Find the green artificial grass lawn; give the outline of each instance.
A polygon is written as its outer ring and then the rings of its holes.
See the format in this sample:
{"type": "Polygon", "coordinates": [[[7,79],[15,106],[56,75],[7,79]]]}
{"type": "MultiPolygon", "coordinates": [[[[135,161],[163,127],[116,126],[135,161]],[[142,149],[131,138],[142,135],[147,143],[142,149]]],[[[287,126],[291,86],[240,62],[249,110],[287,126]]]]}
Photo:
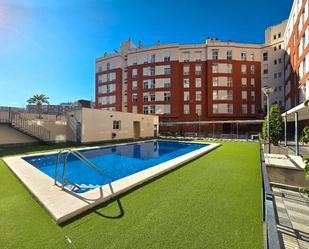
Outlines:
{"type": "Polygon", "coordinates": [[[263,247],[262,226],[261,181],[259,162],[259,149],[257,143],[222,142],[222,146],[198,159],[120,197],[120,202],[123,209],[122,214],[117,201],[111,202],[89,212],[62,226],[56,225],[46,211],[38,203],[0,159],[0,248],[90,248],[194,248],[240,248],[251,249],[263,247]]]}

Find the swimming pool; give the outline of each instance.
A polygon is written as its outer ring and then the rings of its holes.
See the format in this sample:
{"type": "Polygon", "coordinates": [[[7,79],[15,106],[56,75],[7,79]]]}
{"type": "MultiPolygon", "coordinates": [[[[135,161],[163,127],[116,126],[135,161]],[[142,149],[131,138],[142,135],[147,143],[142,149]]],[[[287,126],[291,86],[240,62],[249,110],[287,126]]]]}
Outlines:
{"type": "MultiPolygon", "coordinates": [[[[59,184],[55,185],[54,179],[57,151],[41,153],[33,155],[17,155],[4,157],[3,160],[12,171],[51,215],[57,224],[68,220],[83,212],[112,198],[120,195],[152,179],[170,171],[219,147],[219,143],[211,143],[207,144],[198,142],[155,140],[149,141],[121,144],[114,146],[92,147],[76,150],[72,150],[76,153],[81,153],[102,170],[110,175],[111,178],[102,176],[94,170],[70,155],[68,158],[66,179],[68,179],[70,183],[66,185],[64,189],[60,188],[59,184]],[[80,188],[71,188],[77,183],[80,188]]],[[[62,155],[59,166],[58,173],[61,173],[63,166],[63,159],[64,155],[62,155]]],[[[57,182],[62,182],[59,178],[57,182]]],[[[176,187],[171,184],[171,188],[176,187]]]]}
{"type": "MultiPolygon", "coordinates": [[[[144,142],[128,144],[92,149],[78,150],[82,154],[98,167],[105,172],[108,176],[101,175],[82,161],[78,159],[72,154],[68,156],[65,178],[72,184],[66,184],[66,188],[77,193],[83,193],[101,186],[126,177],[168,161],[205,147],[209,146],[209,144],[193,143],[153,140],[144,142]],[[73,184],[78,187],[74,187],[73,184]]],[[[24,160],[50,177],[54,179],[57,153],[56,154],[43,155],[23,157],[24,160]]],[[[59,177],[62,173],[65,154],[60,157],[58,172],[59,177]]]]}

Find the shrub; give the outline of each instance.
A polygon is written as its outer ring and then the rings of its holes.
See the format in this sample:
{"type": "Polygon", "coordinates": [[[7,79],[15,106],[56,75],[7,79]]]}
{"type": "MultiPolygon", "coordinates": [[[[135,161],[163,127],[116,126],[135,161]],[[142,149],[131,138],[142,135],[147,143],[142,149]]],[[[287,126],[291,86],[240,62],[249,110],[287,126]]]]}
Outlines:
{"type": "MultiPolygon", "coordinates": [[[[283,135],[283,122],[279,105],[275,104],[273,104],[270,109],[270,119],[269,124],[270,122],[270,143],[275,144],[273,145],[278,145],[278,143],[281,139],[283,135]]],[[[262,136],[265,141],[268,137],[267,136],[267,114],[266,117],[264,119],[262,130],[262,136]]]]}

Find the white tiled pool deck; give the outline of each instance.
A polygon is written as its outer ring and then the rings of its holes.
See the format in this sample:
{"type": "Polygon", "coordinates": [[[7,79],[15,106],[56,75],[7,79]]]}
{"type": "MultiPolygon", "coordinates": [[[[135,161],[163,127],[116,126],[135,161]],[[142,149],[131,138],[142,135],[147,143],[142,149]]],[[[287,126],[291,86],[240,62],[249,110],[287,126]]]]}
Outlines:
{"type": "MultiPolygon", "coordinates": [[[[112,188],[114,193],[112,193],[109,185],[108,184],[81,194],[75,194],[68,190],[63,191],[59,187],[54,185],[54,180],[21,158],[34,155],[23,155],[4,157],[3,159],[8,166],[21,181],[38,200],[47,210],[58,224],[63,222],[87,210],[135,187],[177,167],[183,164],[201,156],[211,151],[220,146],[218,143],[208,143],[209,145],[155,166],[118,180],[111,183],[112,188]]],[[[52,152],[36,154],[35,155],[52,154],[58,151],[54,151],[52,152]]],[[[82,149],[97,148],[99,147],[89,147],[82,149]]]]}

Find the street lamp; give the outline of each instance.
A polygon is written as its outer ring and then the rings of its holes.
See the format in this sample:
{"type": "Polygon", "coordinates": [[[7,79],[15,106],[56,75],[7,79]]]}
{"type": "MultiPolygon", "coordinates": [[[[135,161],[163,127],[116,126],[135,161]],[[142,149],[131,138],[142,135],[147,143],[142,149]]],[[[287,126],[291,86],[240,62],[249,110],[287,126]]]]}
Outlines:
{"type": "Polygon", "coordinates": [[[274,91],[274,87],[270,86],[264,86],[266,87],[262,87],[262,90],[265,95],[266,95],[267,99],[267,134],[268,150],[268,154],[270,154],[270,109],[269,111],[270,107],[270,103],[268,102],[270,102],[269,98],[270,94],[274,91]]]}

